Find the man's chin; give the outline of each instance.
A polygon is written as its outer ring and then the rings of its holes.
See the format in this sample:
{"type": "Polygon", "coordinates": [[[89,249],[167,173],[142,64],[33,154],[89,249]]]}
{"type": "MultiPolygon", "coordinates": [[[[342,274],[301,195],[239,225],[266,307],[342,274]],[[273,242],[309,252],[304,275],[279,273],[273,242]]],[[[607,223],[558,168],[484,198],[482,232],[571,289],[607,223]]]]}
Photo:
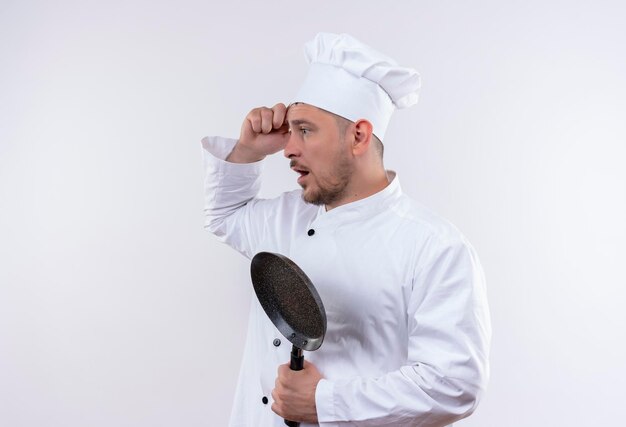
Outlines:
{"type": "Polygon", "coordinates": [[[306,187],[303,187],[302,198],[305,202],[311,204],[319,206],[319,205],[323,205],[324,203],[320,198],[319,194],[309,191],[308,192],[306,187]]]}

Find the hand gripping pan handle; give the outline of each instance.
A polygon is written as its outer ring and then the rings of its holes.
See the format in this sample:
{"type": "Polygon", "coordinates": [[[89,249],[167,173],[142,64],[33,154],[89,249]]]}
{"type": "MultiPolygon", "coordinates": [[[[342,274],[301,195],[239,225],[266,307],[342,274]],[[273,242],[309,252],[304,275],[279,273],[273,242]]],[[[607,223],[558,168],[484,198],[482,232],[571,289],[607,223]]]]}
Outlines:
{"type": "MultiPolygon", "coordinates": [[[[310,280],[302,270],[292,261],[283,255],[267,252],[260,252],[253,257],[251,264],[251,276],[255,292],[260,303],[267,315],[279,331],[293,344],[292,348],[290,366],[291,370],[302,370],[304,361],[302,350],[312,351],[318,349],[323,341],[327,326],[326,313],[320,297],[310,280]]],[[[298,427],[300,423],[286,420],[286,424],[291,427],[298,427]]]]}

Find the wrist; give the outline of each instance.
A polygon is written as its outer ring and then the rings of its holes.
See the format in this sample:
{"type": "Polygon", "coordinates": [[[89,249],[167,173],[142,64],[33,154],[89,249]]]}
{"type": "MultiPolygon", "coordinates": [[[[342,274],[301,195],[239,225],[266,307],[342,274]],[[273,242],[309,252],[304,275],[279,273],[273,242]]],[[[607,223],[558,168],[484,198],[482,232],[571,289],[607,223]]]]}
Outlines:
{"type": "Polygon", "coordinates": [[[266,156],[258,153],[254,151],[243,145],[238,141],[231,152],[226,158],[225,160],[229,162],[236,163],[252,163],[257,162],[263,160],[266,156]]]}

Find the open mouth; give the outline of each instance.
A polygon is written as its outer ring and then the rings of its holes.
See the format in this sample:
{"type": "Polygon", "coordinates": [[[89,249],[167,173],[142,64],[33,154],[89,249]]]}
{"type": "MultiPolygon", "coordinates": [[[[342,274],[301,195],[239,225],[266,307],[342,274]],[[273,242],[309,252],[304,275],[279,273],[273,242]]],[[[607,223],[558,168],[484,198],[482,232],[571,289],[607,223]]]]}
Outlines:
{"type": "Polygon", "coordinates": [[[291,168],[291,169],[300,175],[300,178],[309,174],[309,172],[307,169],[297,165],[293,165],[292,163],[291,168]]]}
{"type": "Polygon", "coordinates": [[[306,169],[300,166],[296,165],[291,165],[291,169],[299,175],[297,182],[302,185],[303,182],[305,178],[309,173],[310,172],[306,169]]]}

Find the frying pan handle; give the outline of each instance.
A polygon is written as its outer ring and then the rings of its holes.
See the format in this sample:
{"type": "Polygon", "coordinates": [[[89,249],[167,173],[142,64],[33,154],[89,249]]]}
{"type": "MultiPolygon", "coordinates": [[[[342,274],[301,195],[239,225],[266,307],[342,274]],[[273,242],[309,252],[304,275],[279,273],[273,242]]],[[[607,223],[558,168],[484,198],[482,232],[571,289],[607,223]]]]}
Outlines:
{"type": "Polygon", "coordinates": [[[291,370],[298,371],[303,369],[304,359],[303,353],[301,349],[294,345],[292,345],[290,368],[291,370]]]}
{"type": "MultiPolygon", "coordinates": [[[[298,371],[303,369],[304,359],[303,353],[301,349],[293,345],[292,347],[290,365],[290,370],[298,371]]],[[[300,427],[300,422],[291,421],[285,419],[285,424],[290,427],[300,427]]]]}

